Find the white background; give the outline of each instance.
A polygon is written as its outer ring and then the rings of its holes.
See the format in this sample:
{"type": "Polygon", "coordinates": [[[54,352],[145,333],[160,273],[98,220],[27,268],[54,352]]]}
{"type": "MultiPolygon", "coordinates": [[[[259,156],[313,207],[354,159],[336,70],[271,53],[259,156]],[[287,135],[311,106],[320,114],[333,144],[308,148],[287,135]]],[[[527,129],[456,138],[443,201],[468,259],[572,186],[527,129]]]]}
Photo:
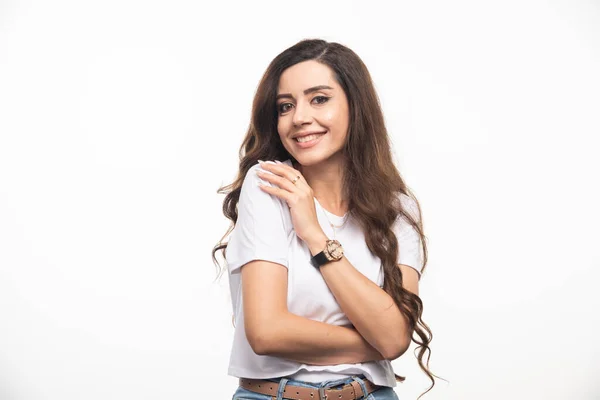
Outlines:
{"type": "MultiPolygon", "coordinates": [[[[238,150],[247,127],[253,95],[264,69],[277,54],[303,38],[318,37],[345,44],[358,53],[370,69],[382,102],[399,169],[421,203],[431,257],[421,284],[425,321],[433,330],[431,369],[443,378],[424,399],[587,399],[599,399],[600,344],[598,340],[599,214],[600,6],[599,1],[380,1],[225,2],[112,0],[101,1],[0,1],[0,400],[230,399],[238,380],[226,375],[233,330],[226,273],[219,281],[210,253],[230,225],[221,210],[224,195],[216,194],[218,187],[232,182],[237,172],[238,150]]],[[[393,362],[396,372],[408,378],[395,389],[401,399],[414,399],[429,386],[411,351],[393,362]]]]}

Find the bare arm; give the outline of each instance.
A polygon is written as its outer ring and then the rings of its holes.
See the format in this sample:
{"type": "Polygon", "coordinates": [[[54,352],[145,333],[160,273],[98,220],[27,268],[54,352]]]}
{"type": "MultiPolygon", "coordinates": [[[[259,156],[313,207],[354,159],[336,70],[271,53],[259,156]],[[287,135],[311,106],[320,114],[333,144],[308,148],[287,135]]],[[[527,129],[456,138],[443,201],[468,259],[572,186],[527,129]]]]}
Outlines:
{"type": "Polygon", "coordinates": [[[277,324],[271,336],[267,336],[261,350],[264,354],[293,360],[302,363],[316,365],[333,365],[349,363],[358,363],[384,359],[382,355],[363,338],[357,330],[352,327],[338,326],[316,321],[289,313],[286,313],[277,319],[277,324]]]}
{"type": "Polygon", "coordinates": [[[242,284],[245,330],[250,346],[256,354],[276,356],[314,365],[335,365],[345,363],[356,363],[383,359],[382,355],[364,339],[354,327],[337,326],[313,320],[290,313],[287,308],[287,269],[276,263],[262,260],[253,260],[242,267],[242,284]]]}
{"type": "MultiPolygon", "coordinates": [[[[401,356],[409,348],[412,332],[408,327],[408,322],[395,303],[392,297],[376,284],[365,276],[354,267],[345,256],[339,261],[329,263],[320,267],[320,271],[328,286],[342,309],[359,332],[374,347],[387,358],[392,360],[401,356]]],[[[412,268],[399,265],[404,275],[404,287],[418,295],[418,275],[412,268]]],[[[328,237],[321,232],[306,242],[313,256],[322,250],[328,237]]]]}
{"type": "MultiPolygon", "coordinates": [[[[345,256],[339,260],[322,266],[319,271],[340,307],[361,335],[381,354],[386,358],[393,359],[400,357],[409,347],[413,333],[408,320],[395,302],[394,298],[354,267],[345,256]]],[[[289,329],[293,324],[284,324],[286,331],[279,329],[276,317],[280,317],[287,312],[287,269],[279,267],[275,270],[260,261],[252,261],[242,269],[244,285],[244,301],[248,298],[253,304],[245,303],[244,314],[253,320],[249,323],[246,319],[247,336],[252,343],[265,351],[278,346],[289,346],[308,351],[305,339],[293,329],[289,329]],[[266,286],[269,290],[255,291],[266,286]],[[258,271],[252,264],[259,263],[258,271]],[[252,278],[247,287],[247,278],[252,278]],[[262,300],[260,296],[269,296],[262,300]],[[253,268],[248,274],[248,267],[253,268]],[[255,289],[250,294],[248,289],[255,289]],[[273,335],[273,330],[279,334],[273,335]]],[[[284,164],[276,165],[261,163],[261,168],[270,171],[259,176],[270,184],[260,186],[261,191],[285,200],[290,207],[296,235],[305,242],[313,256],[322,250],[328,238],[316,219],[312,190],[285,190],[293,187],[284,176],[300,172],[284,164]],[[306,221],[298,225],[294,211],[302,207],[313,224],[309,227],[306,221]]],[[[403,275],[402,284],[404,289],[412,292],[418,296],[418,278],[416,270],[397,262],[403,275]]],[[[414,229],[398,236],[398,248],[413,250],[421,238],[414,229]]],[[[326,343],[326,347],[332,344],[329,333],[318,332],[317,327],[308,326],[299,331],[305,333],[320,343],[326,343]]],[[[404,221],[398,218],[392,226],[393,231],[400,233],[403,226],[395,223],[404,221]]],[[[282,255],[271,259],[282,262],[282,255]]],[[[271,214],[266,214],[262,218],[269,218],[271,214]]],[[[418,203],[415,207],[410,207],[418,211],[418,203]]],[[[336,355],[340,355],[339,351],[333,350],[336,355]]],[[[416,264],[414,259],[410,262],[416,264]]]]}

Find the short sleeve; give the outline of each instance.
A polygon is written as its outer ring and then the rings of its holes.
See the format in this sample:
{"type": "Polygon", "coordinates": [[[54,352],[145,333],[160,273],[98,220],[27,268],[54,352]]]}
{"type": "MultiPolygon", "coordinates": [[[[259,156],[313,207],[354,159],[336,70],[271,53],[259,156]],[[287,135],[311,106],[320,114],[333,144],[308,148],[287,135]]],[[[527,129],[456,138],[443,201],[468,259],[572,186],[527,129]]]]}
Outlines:
{"type": "MultiPolygon", "coordinates": [[[[421,276],[421,270],[423,262],[421,238],[417,231],[408,221],[404,216],[399,215],[393,226],[394,232],[398,240],[398,255],[397,264],[402,264],[411,267],[417,271],[420,280],[421,276]]],[[[418,223],[419,219],[419,213],[417,205],[414,199],[404,194],[400,194],[400,199],[403,207],[418,223]]]]}
{"type": "Polygon", "coordinates": [[[256,173],[257,169],[268,173],[257,164],[250,168],[242,184],[238,205],[238,218],[230,237],[226,251],[226,257],[228,269],[231,274],[238,273],[241,267],[252,260],[264,260],[274,262],[288,267],[288,229],[286,229],[285,212],[289,213],[285,201],[264,191],[258,186],[260,182],[264,185],[273,186],[270,182],[260,179],[256,173]]]}

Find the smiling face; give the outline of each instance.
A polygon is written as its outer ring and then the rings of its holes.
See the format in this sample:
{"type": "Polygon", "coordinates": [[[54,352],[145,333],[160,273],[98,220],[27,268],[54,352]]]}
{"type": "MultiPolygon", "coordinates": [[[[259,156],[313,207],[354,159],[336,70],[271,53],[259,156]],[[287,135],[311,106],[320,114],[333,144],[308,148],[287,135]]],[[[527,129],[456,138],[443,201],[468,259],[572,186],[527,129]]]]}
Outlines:
{"type": "Polygon", "coordinates": [[[349,111],[347,98],[342,88],[335,79],[333,70],[329,67],[313,60],[308,60],[294,65],[283,71],[279,81],[277,97],[278,131],[282,143],[288,152],[302,165],[312,165],[333,157],[338,157],[343,146],[348,132],[349,120],[349,111]],[[295,139],[299,135],[304,136],[308,133],[315,133],[315,136],[305,136],[309,141],[299,142],[295,139]]]}

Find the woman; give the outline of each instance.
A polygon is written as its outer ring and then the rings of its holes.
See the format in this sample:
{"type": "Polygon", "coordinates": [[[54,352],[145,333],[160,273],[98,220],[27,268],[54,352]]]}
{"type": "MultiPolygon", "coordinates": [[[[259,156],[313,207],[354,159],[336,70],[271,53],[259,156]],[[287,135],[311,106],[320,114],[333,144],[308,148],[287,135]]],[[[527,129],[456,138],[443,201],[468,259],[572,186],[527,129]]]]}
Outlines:
{"type": "Polygon", "coordinates": [[[241,378],[232,399],[398,399],[392,388],[404,378],[394,374],[390,361],[402,355],[413,340],[419,345],[418,363],[434,384],[433,375],[422,361],[431,339],[431,330],[421,321],[422,303],[418,295],[420,272],[427,262],[427,252],[418,203],[411,194],[394,165],[383,116],[368,70],[358,56],[345,46],[320,40],[304,40],[280,53],[268,67],[258,87],[253,104],[251,124],[242,145],[239,175],[235,182],[218,190],[226,195],[223,206],[225,216],[233,221],[229,243],[220,242],[212,251],[222,250],[228,266],[235,330],[228,374],[241,378]]]}

